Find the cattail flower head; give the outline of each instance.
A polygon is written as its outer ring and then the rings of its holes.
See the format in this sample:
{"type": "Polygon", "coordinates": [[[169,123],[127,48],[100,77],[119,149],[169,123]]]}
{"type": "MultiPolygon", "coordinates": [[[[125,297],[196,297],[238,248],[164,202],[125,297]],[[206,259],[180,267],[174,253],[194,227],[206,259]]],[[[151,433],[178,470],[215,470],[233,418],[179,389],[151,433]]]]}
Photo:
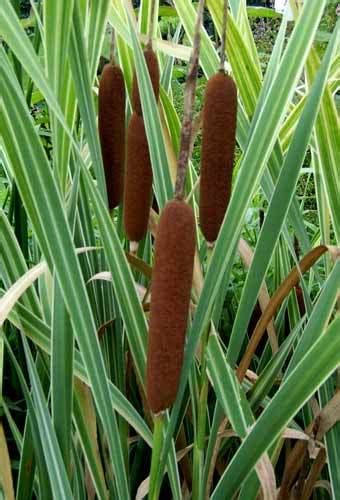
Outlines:
{"type": "Polygon", "coordinates": [[[119,205],[122,198],[123,190],[124,169],[125,155],[125,90],[123,74],[119,66],[109,63],[104,66],[99,86],[98,105],[98,124],[100,141],[104,167],[109,207],[111,209],[119,205]]]}
{"type": "Polygon", "coordinates": [[[150,210],[152,202],[152,169],[147,138],[144,125],[143,118],[136,113],[133,113],[128,126],[127,137],[127,155],[125,179],[124,194],[124,226],[127,237],[134,242],[139,242],[145,235],[147,231],[150,210]]]}
{"type": "Polygon", "coordinates": [[[183,355],[192,283],[195,246],[195,221],[193,212],[190,206],[183,201],[175,199],[167,203],[160,217],[156,236],[155,253],[155,259],[152,277],[151,299],[147,367],[147,395],[150,408],[154,413],[158,413],[169,407],[175,401],[183,359],[183,355]]]}
{"type": "Polygon", "coordinates": [[[202,133],[201,174],[200,181],[200,226],[207,241],[211,243],[216,240],[221,225],[228,205],[231,194],[233,164],[235,144],[237,108],[237,90],[234,80],[228,75],[221,71],[208,80],[204,98],[202,133]]]}

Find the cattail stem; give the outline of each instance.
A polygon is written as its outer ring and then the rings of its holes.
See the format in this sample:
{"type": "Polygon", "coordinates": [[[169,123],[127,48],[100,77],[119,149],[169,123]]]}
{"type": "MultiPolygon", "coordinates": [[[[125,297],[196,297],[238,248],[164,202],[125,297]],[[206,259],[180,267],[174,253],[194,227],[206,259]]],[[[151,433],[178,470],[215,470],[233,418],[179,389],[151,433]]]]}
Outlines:
{"type": "Polygon", "coordinates": [[[223,18],[222,27],[221,45],[220,62],[220,71],[225,71],[225,59],[226,39],[227,20],[228,12],[228,0],[224,0],[223,18]]]}
{"type": "Polygon", "coordinates": [[[204,0],[199,0],[193,44],[193,48],[189,64],[189,68],[185,86],[184,103],[184,114],[181,132],[180,151],[177,164],[177,174],[175,188],[175,198],[182,200],[184,197],[184,191],[186,170],[190,153],[192,129],[193,107],[195,95],[197,77],[199,60],[200,44],[200,32],[202,21],[204,5],[204,0]]]}
{"type": "Polygon", "coordinates": [[[205,442],[206,438],[206,425],[207,403],[208,391],[209,385],[207,372],[205,352],[209,336],[210,324],[204,334],[202,339],[201,362],[201,376],[200,391],[198,407],[198,416],[197,431],[195,437],[193,460],[193,485],[192,498],[197,498],[199,499],[204,497],[204,485],[202,480],[203,476],[205,442]]]}
{"type": "Polygon", "coordinates": [[[114,60],[115,42],[115,32],[113,26],[112,29],[111,35],[110,52],[110,62],[113,66],[115,62],[114,60]]]}
{"type": "Polygon", "coordinates": [[[148,36],[147,47],[148,49],[152,49],[152,43],[154,28],[155,14],[156,0],[151,0],[150,13],[150,17],[148,29],[148,36]]]}
{"type": "Polygon", "coordinates": [[[154,420],[153,445],[152,451],[151,466],[149,487],[149,491],[148,500],[157,500],[159,496],[160,484],[160,477],[158,473],[159,469],[159,465],[162,448],[163,440],[164,414],[164,411],[159,414],[155,415],[154,420]]]}

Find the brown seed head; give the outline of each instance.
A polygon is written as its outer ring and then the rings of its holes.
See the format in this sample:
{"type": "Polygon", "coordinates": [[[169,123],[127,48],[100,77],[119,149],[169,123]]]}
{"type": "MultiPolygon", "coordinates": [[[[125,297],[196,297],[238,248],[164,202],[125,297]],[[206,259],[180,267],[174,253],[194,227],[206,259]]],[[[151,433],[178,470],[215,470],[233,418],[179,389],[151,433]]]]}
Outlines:
{"type": "MultiPolygon", "coordinates": [[[[159,95],[159,82],[160,78],[159,71],[159,67],[157,57],[155,53],[152,49],[148,48],[144,50],[144,55],[148,69],[153,89],[155,95],[156,101],[158,101],[159,95]]],[[[142,110],[139,93],[138,84],[136,74],[134,71],[132,91],[132,100],[133,110],[141,116],[142,114],[142,110]]]]}
{"type": "Polygon", "coordinates": [[[228,205],[231,193],[232,175],[235,144],[237,108],[237,89],[233,79],[228,75],[220,72],[209,79],[205,92],[203,113],[202,136],[201,172],[200,183],[200,223],[203,234],[208,242],[215,242],[228,205]]]}
{"type": "Polygon", "coordinates": [[[152,201],[152,169],[147,139],[143,119],[137,113],[133,113],[129,123],[127,135],[127,153],[126,170],[124,192],[124,226],[127,237],[132,241],[138,242],[145,236],[148,226],[149,214],[152,201]]]}
{"type": "Polygon", "coordinates": [[[161,215],[157,231],[155,249],[155,259],[152,277],[151,300],[148,347],[147,370],[147,395],[150,408],[155,413],[165,410],[174,402],[177,392],[182,363],[192,283],[195,246],[195,223],[193,211],[184,201],[172,200],[165,207],[161,215]]]}
{"type": "Polygon", "coordinates": [[[106,64],[103,69],[102,75],[99,86],[98,107],[98,125],[105,175],[109,207],[111,209],[119,205],[122,198],[123,190],[124,169],[125,155],[125,90],[123,74],[120,67],[110,64],[106,64]]]}

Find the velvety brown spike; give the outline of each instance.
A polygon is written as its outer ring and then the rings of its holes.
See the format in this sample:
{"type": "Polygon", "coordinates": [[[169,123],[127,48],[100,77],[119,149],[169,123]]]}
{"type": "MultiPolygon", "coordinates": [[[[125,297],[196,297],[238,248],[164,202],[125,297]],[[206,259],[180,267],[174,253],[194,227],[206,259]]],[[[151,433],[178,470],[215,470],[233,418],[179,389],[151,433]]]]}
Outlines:
{"type": "MultiPolygon", "coordinates": [[[[154,92],[156,100],[158,101],[159,93],[159,82],[160,78],[159,71],[159,67],[157,57],[155,53],[152,49],[147,49],[144,51],[144,55],[148,69],[154,92]]],[[[133,77],[132,96],[132,103],[134,111],[140,115],[142,115],[142,110],[139,93],[138,84],[136,74],[135,72],[133,77]]]]}
{"type": "Polygon", "coordinates": [[[148,226],[149,214],[152,201],[152,169],[147,139],[143,119],[137,113],[133,113],[129,123],[127,135],[127,156],[124,195],[124,226],[127,237],[132,241],[138,242],[145,236],[148,226]]]}
{"type": "Polygon", "coordinates": [[[150,408],[155,413],[165,410],[173,403],[176,397],[183,358],[183,354],[192,283],[195,246],[195,224],[193,210],[183,201],[174,200],[167,203],[161,215],[156,235],[155,252],[155,259],[152,277],[151,298],[147,366],[147,395],[150,408]]]}
{"type": "Polygon", "coordinates": [[[99,86],[98,107],[98,122],[99,132],[105,175],[109,206],[110,210],[120,204],[123,193],[124,165],[125,159],[125,90],[123,74],[120,67],[113,65],[109,63],[104,66],[99,86]]]}
{"type": "Polygon", "coordinates": [[[235,144],[237,105],[237,91],[235,83],[229,75],[220,72],[208,80],[205,93],[203,113],[202,136],[201,171],[200,184],[200,223],[203,234],[208,242],[215,242],[228,205],[231,193],[232,175],[235,144]]]}

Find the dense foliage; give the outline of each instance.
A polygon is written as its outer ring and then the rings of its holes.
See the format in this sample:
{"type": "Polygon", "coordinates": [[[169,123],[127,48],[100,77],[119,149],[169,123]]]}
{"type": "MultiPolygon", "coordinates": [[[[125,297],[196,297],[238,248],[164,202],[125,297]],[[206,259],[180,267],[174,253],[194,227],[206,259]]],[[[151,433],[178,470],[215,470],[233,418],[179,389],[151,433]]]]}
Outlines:
{"type": "MultiPolygon", "coordinates": [[[[152,498],[162,498],[225,499],[288,498],[340,499],[339,410],[340,323],[339,308],[340,258],[339,122],[338,113],[339,75],[339,23],[334,0],[308,0],[290,24],[270,8],[270,2],[229,1],[226,50],[227,66],[238,90],[236,145],[231,198],[216,243],[207,246],[200,227],[201,116],[207,80],[218,71],[223,7],[222,0],[208,0],[205,11],[193,119],[193,149],[186,176],[185,199],[194,212],[196,248],[184,359],[174,351],[174,366],[182,372],[176,400],[164,414],[154,415],[148,406],[146,376],[149,314],[157,228],[164,206],[173,196],[184,104],[184,90],[194,30],[195,6],[190,0],[174,0],[172,5],[155,2],[158,14],[152,35],[160,69],[159,103],[155,100],[143,53],[153,1],[143,0],[137,5],[125,1],[51,0],[28,2],[1,0],[0,31],[0,494],[7,499],[144,498],[151,486],[152,498]],[[124,76],[127,100],[125,122],[131,124],[134,71],[142,106],[139,112],[143,125],[133,156],[136,162],[145,154],[153,176],[153,199],[147,233],[134,251],[125,235],[123,203],[109,211],[107,203],[107,187],[98,128],[98,89],[103,66],[110,58],[112,27],[115,33],[114,57],[124,76]]],[[[169,336],[183,316],[182,285],[178,264],[185,236],[178,219],[166,231],[164,254],[169,261],[167,282],[158,274],[159,314],[169,336]]],[[[167,377],[159,350],[148,376],[167,377]]],[[[186,267],[185,289],[190,288],[191,273],[186,267]]],[[[168,344],[162,339],[164,351],[175,344],[172,336],[168,344]]],[[[153,388],[167,386],[167,380],[157,380],[153,388]]],[[[154,399],[164,401],[167,397],[153,392],[154,399]]]]}

